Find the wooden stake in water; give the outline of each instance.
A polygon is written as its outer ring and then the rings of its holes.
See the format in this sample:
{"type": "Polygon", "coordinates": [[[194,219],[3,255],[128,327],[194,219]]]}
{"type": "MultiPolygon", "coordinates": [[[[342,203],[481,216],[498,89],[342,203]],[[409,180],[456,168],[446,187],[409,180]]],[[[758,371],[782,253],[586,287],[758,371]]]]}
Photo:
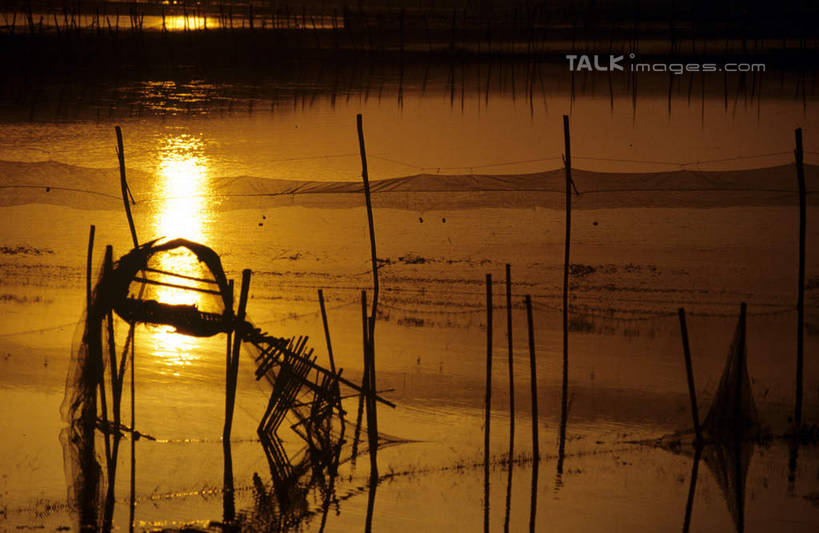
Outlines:
{"type": "Polygon", "coordinates": [[[375,235],[371,197],[369,183],[367,162],[363,130],[362,115],[357,113],[357,129],[359,142],[362,167],[362,175],[368,220],[369,233],[371,248],[371,264],[373,279],[373,303],[370,320],[370,340],[371,344],[374,326],[374,322],[377,312],[377,304],[379,293],[379,285],[375,235]]]}
{"type": "Polygon", "coordinates": [[[700,445],[702,438],[698,412],[698,406],[695,389],[691,358],[687,328],[685,310],[681,306],[678,310],[681,332],[683,350],[685,361],[688,387],[691,404],[692,416],[696,438],[696,445],[700,445]]]}
{"type": "Polygon", "coordinates": [[[515,414],[514,375],[512,320],[511,287],[511,266],[506,263],[506,306],[508,357],[509,385],[509,389],[510,425],[509,430],[510,434],[509,441],[509,459],[511,462],[514,452],[515,414]]]}
{"type": "Polygon", "coordinates": [[[244,321],[246,317],[246,309],[249,293],[249,288],[251,277],[251,269],[244,269],[242,275],[242,283],[240,291],[240,297],[237,312],[233,338],[233,349],[231,361],[231,373],[229,377],[231,386],[230,399],[230,409],[228,421],[227,432],[229,437],[232,424],[232,418],[235,400],[241,344],[243,339],[243,333],[244,321]]]}
{"type": "Polygon", "coordinates": [[[530,520],[529,524],[531,533],[535,532],[535,518],[537,506],[537,494],[539,463],[538,409],[537,394],[537,381],[536,374],[534,330],[531,297],[526,294],[525,301],[527,312],[527,322],[529,342],[531,385],[532,411],[532,443],[533,455],[530,508],[530,520]]]}
{"type": "Polygon", "coordinates": [[[797,346],[796,379],[796,398],[794,418],[794,423],[797,430],[801,426],[802,416],[803,376],[804,323],[804,304],[805,270],[806,216],[806,189],[803,160],[802,130],[798,127],[795,131],[796,148],[795,153],[797,176],[799,191],[799,206],[800,210],[799,235],[798,297],[797,302],[797,346]]]}
{"type": "Polygon", "coordinates": [[[129,509],[129,533],[133,533],[134,529],[135,507],[135,443],[136,439],[135,418],[135,333],[135,329],[133,321],[130,330],[130,418],[131,428],[130,451],[130,486],[129,509]]]}
{"type": "Polygon", "coordinates": [[[129,195],[131,202],[135,203],[129,189],[126,179],[126,175],[124,153],[122,132],[120,127],[116,125],[115,129],[117,138],[118,148],[117,154],[118,156],[121,182],[121,189],[124,205],[129,226],[134,246],[134,248],[138,248],[139,246],[129,202],[129,195]]]}
{"type": "MultiPolygon", "coordinates": [[[[565,175],[566,179],[565,188],[566,219],[565,232],[563,291],[563,311],[562,315],[563,321],[563,362],[561,408],[560,436],[559,447],[559,460],[564,456],[568,405],[568,286],[570,263],[571,219],[571,192],[572,187],[571,168],[571,157],[569,123],[568,115],[563,115],[565,154],[565,175]]],[[[562,461],[558,460],[559,470],[562,469],[562,461]]]]}
{"type": "Polygon", "coordinates": [[[331,370],[333,374],[336,374],[336,370],[332,347],[330,334],[324,298],[322,289],[318,289],[318,296],[323,325],[331,370]]]}
{"type": "Polygon", "coordinates": [[[362,290],[361,295],[362,331],[362,344],[364,356],[364,365],[362,381],[359,398],[356,423],[352,448],[352,464],[355,465],[357,454],[365,402],[365,397],[369,382],[367,359],[366,354],[368,342],[368,322],[366,305],[366,291],[362,290]]]}
{"type": "Polygon", "coordinates": [[[536,462],[539,458],[538,407],[537,392],[537,378],[536,367],[535,344],[532,305],[530,296],[526,294],[525,301],[527,312],[527,319],[530,361],[531,400],[532,404],[532,435],[533,457],[536,462]]]}
{"type": "Polygon", "coordinates": [[[234,521],[235,513],[233,494],[233,483],[232,458],[230,442],[237,384],[238,368],[249,289],[251,274],[250,269],[245,269],[243,272],[239,303],[235,320],[232,351],[228,358],[226,381],[226,409],[223,433],[224,468],[224,518],[226,522],[234,521]]]}
{"type": "Polygon", "coordinates": [[[492,331],[493,327],[492,318],[493,309],[492,302],[492,279],[491,274],[486,274],[487,323],[486,325],[487,331],[486,379],[485,404],[484,459],[484,469],[485,473],[484,488],[484,527],[485,531],[489,531],[489,472],[490,450],[490,426],[491,404],[492,372],[492,331]]]}
{"type": "Polygon", "coordinates": [[[514,405],[514,381],[513,358],[512,317],[511,294],[511,264],[505,264],[506,284],[505,283],[506,292],[506,307],[507,329],[508,353],[509,391],[510,420],[509,427],[508,473],[507,482],[506,501],[504,523],[504,531],[508,533],[510,525],[512,485],[513,479],[513,467],[512,463],[514,455],[515,410],[514,405]]]}
{"type": "Polygon", "coordinates": [[[375,370],[372,350],[371,339],[366,336],[367,329],[366,300],[366,291],[361,291],[362,318],[365,335],[363,346],[364,366],[364,377],[362,391],[365,398],[367,417],[367,425],[369,452],[371,464],[371,483],[375,483],[378,477],[377,458],[378,435],[377,428],[377,420],[375,410],[375,381],[374,376],[375,370]]]}
{"type": "Polygon", "coordinates": [[[95,234],[95,225],[90,226],[87,254],[86,291],[86,297],[87,303],[86,312],[91,313],[92,297],[92,265],[93,249],[95,234]]]}
{"type": "Polygon", "coordinates": [[[369,365],[365,365],[365,377],[370,390],[366,398],[371,465],[371,475],[377,477],[377,468],[376,455],[378,446],[376,405],[375,398],[376,389],[374,356],[375,348],[375,338],[374,334],[379,293],[379,284],[375,233],[366,154],[363,129],[362,114],[357,114],[356,121],[362,167],[362,175],[367,213],[371,251],[371,265],[373,277],[373,299],[365,345],[365,358],[369,360],[369,365]]]}

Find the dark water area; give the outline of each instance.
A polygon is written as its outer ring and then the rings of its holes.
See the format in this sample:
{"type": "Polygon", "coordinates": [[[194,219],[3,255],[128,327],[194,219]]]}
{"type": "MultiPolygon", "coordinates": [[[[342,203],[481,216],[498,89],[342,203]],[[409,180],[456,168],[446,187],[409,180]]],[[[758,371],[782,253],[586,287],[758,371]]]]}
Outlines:
{"type": "MultiPolygon", "coordinates": [[[[706,23],[716,4],[696,11],[657,4],[619,14],[618,3],[584,4],[414,7],[345,10],[334,3],[254,6],[233,4],[233,31],[224,7],[194,8],[141,4],[142,27],[128,15],[138,5],[87,4],[81,14],[34,1],[30,25],[25,1],[0,14],[0,53],[12,72],[0,81],[0,332],[0,529],[106,527],[140,530],[219,529],[323,531],[375,530],[750,531],[815,531],[819,524],[819,457],[815,443],[819,409],[819,258],[815,66],[811,17],[785,1],[777,13],[749,9],[729,22],[706,23]],[[102,338],[115,342],[117,361],[102,364],[107,386],[120,389],[121,439],[96,405],[85,428],[71,423],[70,406],[87,385],[76,373],[89,344],[86,328],[89,225],[95,225],[91,280],[103,280],[106,244],[116,262],[134,247],[123,205],[114,126],[121,126],[134,229],[141,243],[183,238],[212,248],[239,301],[244,268],[252,270],[245,319],[259,330],[246,330],[232,386],[224,332],[210,337],[183,334],[158,318],[130,329],[123,306],[99,321],[102,338]],[[301,391],[276,430],[269,421],[287,374],[254,375],[271,337],[310,337],[298,354],[311,353],[320,367],[336,366],[356,388],[364,382],[366,345],[362,335],[361,290],[372,298],[374,263],[380,280],[374,354],[377,393],[396,407],[378,404],[378,478],[371,477],[366,417],[358,448],[351,450],[360,396],[345,384],[332,419],[301,414],[314,393],[301,391]],[[565,53],[629,53],[651,62],[765,63],[756,72],[571,71],[565,53]],[[802,128],[806,196],[802,427],[794,436],[800,200],[794,152],[794,129],[802,128]],[[711,405],[726,405],[725,381],[757,431],[745,438],[711,438],[734,421],[714,425],[711,405]],[[685,308],[693,380],[709,443],[696,445],[679,314],[685,308]],[[563,114],[569,117],[573,179],[571,253],[564,266],[566,214],[563,114]],[[372,258],[355,119],[362,113],[377,252],[372,258]],[[329,433],[342,444],[336,462],[328,459],[318,420],[332,420],[329,433]],[[229,390],[236,392],[230,439],[222,439],[229,390]],[[488,420],[486,414],[487,333],[493,368],[488,420]],[[568,367],[564,374],[563,308],[567,309],[568,367]],[[486,274],[491,274],[492,326],[488,325],[486,274]],[[322,305],[332,339],[333,363],[326,344],[322,305]],[[532,343],[530,351],[526,297],[531,298],[532,343]],[[106,24],[121,9],[120,27],[106,24]],[[506,264],[512,269],[507,305],[506,264]]],[[[222,276],[188,251],[159,252],[136,277],[155,280],[127,293],[189,311],[221,314],[222,276]]],[[[322,372],[313,369],[309,381],[318,389],[322,372]]]]}

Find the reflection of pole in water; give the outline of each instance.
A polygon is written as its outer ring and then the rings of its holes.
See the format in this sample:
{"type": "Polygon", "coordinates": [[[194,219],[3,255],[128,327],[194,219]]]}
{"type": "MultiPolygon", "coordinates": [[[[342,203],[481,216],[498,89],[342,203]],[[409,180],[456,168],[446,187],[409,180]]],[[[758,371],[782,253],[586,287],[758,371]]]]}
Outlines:
{"type": "Polygon", "coordinates": [[[697,480],[698,472],[698,468],[702,453],[702,446],[697,443],[692,468],[688,495],[686,504],[683,528],[683,533],[688,533],[690,526],[697,480]]]}
{"type": "Polygon", "coordinates": [[[744,512],[745,496],[744,492],[745,478],[747,471],[747,465],[743,470],[742,457],[742,448],[744,443],[740,440],[735,441],[735,473],[737,481],[735,490],[736,494],[737,508],[737,532],[742,533],[744,530],[744,512]]]}
{"type": "Polygon", "coordinates": [[[377,475],[373,476],[371,475],[369,486],[368,499],[368,504],[366,517],[365,530],[366,533],[370,533],[372,530],[372,521],[373,517],[374,505],[376,495],[376,491],[378,483],[378,479],[377,475]]]}
{"type": "Polygon", "coordinates": [[[798,437],[794,435],[789,444],[789,452],[788,471],[787,482],[788,480],[787,488],[789,496],[794,494],[794,492],[798,458],[798,450],[799,448],[798,437]]]}

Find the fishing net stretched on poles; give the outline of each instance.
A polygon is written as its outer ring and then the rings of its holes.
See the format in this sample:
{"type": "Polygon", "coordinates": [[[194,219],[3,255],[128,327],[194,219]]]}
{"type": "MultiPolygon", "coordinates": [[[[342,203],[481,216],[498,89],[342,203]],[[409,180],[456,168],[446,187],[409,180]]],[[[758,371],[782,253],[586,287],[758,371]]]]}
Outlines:
{"type": "Polygon", "coordinates": [[[67,426],[62,433],[69,505],[77,512],[80,530],[110,529],[115,499],[113,493],[120,439],[129,432],[134,439],[139,434],[122,424],[120,406],[129,351],[133,354],[135,323],[143,323],[174,326],[177,333],[203,337],[232,329],[232,307],[229,287],[217,255],[207,247],[180,239],[159,243],[151,242],[134,249],[114,263],[112,249],[108,247],[75,337],[61,414],[67,426]],[[117,347],[117,331],[124,322],[129,332],[124,343],[117,347]],[[103,470],[97,451],[100,440],[104,446],[106,466],[103,470]],[[196,303],[189,303],[190,292],[196,294],[196,303]]]}
{"type": "Polygon", "coordinates": [[[759,427],[759,418],[753,397],[747,365],[747,352],[745,336],[746,330],[746,308],[743,304],[722,375],[714,399],[703,423],[703,428],[717,440],[740,439],[747,437],[759,427]]]}
{"type": "MultiPolygon", "coordinates": [[[[75,332],[61,412],[62,419],[67,425],[62,431],[60,437],[63,446],[65,475],[67,483],[69,504],[78,514],[77,518],[82,530],[95,530],[101,527],[100,503],[107,490],[107,482],[96,452],[98,414],[102,411],[98,405],[104,397],[98,394],[100,383],[104,378],[108,358],[103,356],[105,346],[110,346],[109,333],[113,331],[113,323],[108,322],[114,318],[102,312],[106,271],[106,258],[99,262],[97,279],[86,308],[75,332]]],[[[110,450],[110,439],[106,439],[106,460],[110,450]]]]}

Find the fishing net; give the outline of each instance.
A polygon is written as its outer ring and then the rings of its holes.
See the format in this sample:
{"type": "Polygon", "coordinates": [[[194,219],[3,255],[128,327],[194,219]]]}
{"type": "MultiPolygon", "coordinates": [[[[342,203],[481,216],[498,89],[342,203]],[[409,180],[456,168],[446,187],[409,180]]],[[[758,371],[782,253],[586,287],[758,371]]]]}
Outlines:
{"type": "Polygon", "coordinates": [[[74,340],[61,410],[62,419],[67,424],[60,436],[63,447],[65,472],[68,491],[68,501],[71,508],[75,510],[81,530],[97,530],[101,526],[100,503],[106,490],[106,483],[96,450],[96,433],[98,418],[99,385],[105,374],[106,360],[103,356],[104,346],[110,346],[109,332],[113,332],[113,323],[109,323],[109,315],[104,311],[103,290],[107,274],[104,264],[107,259],[102,261],[97,270],[99,274],[87,308],[78,325],[74,340]]]}
{"type": "Polygon", "coordinates": [[[736,439],[741,439],[748,436],[759,427],[759,419],[752,393],[751,384],[747,367],[747,355],[745,338],[746,324],[745,304],[743,304],[740,316],[728,354],[725,367],[717,389],[716,394],[703,425],[704,429],[717,440],[736,439]]]}
{"type": "Polygon", "coordinates": [[[76,512],[80,530],[93,531],[110,526],[115,501],[113,492],[119,442],[130,430],[120,420],[120,405],[129,351],[133,349],[133,333],[135,323],[161,324],[173,327],[180,333],[198,336],[210,336],[227,330],[231,325],[232,295],[218,256],[206,246],[180,239],[160,243],[152,242],[132,250],[114,263],[111,248],[107,249],[84,315],[77,329],[61,412],[66,427],[61,433],[69,504],[76,512]],[[117,322],[125,325],[128,332],[127,338],[117,346],[117,322]],[[104,445],[104,470],[101,464],[100,444],[104,445]]]}

